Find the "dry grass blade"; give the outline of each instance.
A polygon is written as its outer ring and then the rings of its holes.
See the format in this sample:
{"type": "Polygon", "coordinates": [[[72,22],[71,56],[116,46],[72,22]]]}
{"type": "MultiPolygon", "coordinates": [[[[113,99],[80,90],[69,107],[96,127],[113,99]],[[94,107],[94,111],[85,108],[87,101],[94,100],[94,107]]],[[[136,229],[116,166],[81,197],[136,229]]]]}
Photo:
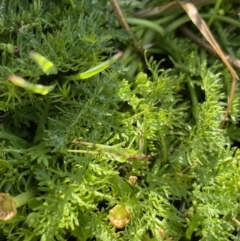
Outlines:
{"type": "Polygon", "coordinates": [[[224,118],[219,128],[223,128],[224,125],[229,113],[230,109],[231,108],[235,90],[236,85],[236,81],[238,77],[235,71],[224,54],[217,42],[211,33],[208,27],[204,21],[200,16],[198,13],[197,9],[193,4],[189,3],[185,3],[179,2],[179,3],[186,12],[190,18],[191,20],[196,26],[209,43],[218,55],[222,60],[230,72],[232,76],[232,84],[227,107],[224,117],[224,118]]]}

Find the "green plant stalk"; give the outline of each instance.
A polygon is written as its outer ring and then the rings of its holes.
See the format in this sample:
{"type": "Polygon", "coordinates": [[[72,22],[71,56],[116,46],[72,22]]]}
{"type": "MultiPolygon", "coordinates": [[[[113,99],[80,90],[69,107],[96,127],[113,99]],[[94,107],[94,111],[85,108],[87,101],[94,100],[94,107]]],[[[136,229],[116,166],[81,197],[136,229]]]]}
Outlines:
{"type": "MultiPolygon", "coordinates": [[[[237,27],[240,28],[240,22],[228,17],[217,15],[216,14],[215,19],[223,22],[228,23],[237,27]]],[[[211,17],[211,14],[202,14],[201,16],[205,18],[207,18],[211,17]]]]}
{"type": "Polygon", "coordinates": [[[26,204],[30,199],[34,197],[34,192],[25,192],[23,193],[22,193],[12,198],[15,202],[16,204],[16,208],[20,207],[26,204]]]}
{"type": "Polygon", "coordinates": [[[114,157],[121,156],[128,157],[129,159],[130,155],[128,154],[126,154],[122,153],[124,154],[120,153],[122,154],[118,153],[114,153],[103,151],[97,151],[81,150],[72,150],[68,149],[67,151],[70,153],[82,153],[96,155],[102,154],[112,156],[116,156],[114,157]]]}
{"type": "Polygon", "coordinates": [[[164,37],[165,33],[164,29],[160,26],[148,20],[135,18],[128,18],[126,19],[129,24],[141,25],[142,26],[147,28],[152,29],[159,33],[161,37],[164,37]]]}
{"type": "Polygon", "coordinates": [[[133,27],[131,28],[135,35],[138,39],[142,39],[143,36],[145,32],[145,29],[139,26],[134,27],[136,28],[133,27]]]}
{"type": "Polygon", "coordinates": [[[210,18],[208,21],[207,26],[208,24],[209,28],[212,23],[216,15],[216,14],[218,11],[222,2],[222,0],[217,0],[214,7],[212,16],[210,18]]]}
{"type": "Polygon", "coordinates": [[[163,50],[164,49],[154,48],[149,48],[147,51],[148,53],[153,54],[164,54],[167,52],[163,50]]]}
{"type": "MultiPolygon", "coordinates": [[[[112,149],[110,150],[116,149],[116,146],[110,146],[101,144],[97,144],[83,141],[74,140],[72,143],[76,144],[85,145],[85,146],[98,148],[104,150],[105,150],[112,149]]],[[[117,145],[122,145],[122,143],[121,143],[117,145]]]]}
{"type": "Polygon", "coordinates": [[[169,23],[167,22],[174,20],[172,19],[177,19],[177,18],[179,14],[172,14],[170,15],[168,17],[168,15],[159,19],[155,21],[155,24],[162,25],[160,24],[169,23]]]}
{"type": "Polygon", "coordinates": [[[198,117],[198,100],[196,95],[195,90],[190,81],[189,79],[188,84],[188,86],[191,97],[192,103],[192,111],[194,118],[196,122],[197,125],[198,120],[197,115],[198,117]]]}
{"type": "Polygon", "coordinates": [[[77,75],[68,76],[64,77],[64,79],[69,81],[76,80],[81,80],[89,78],[95,75],[96,75],[101,72],[107,68],[112,64],[116,62],[123,54],[123,52],[122,51],[118,52],[118,53],[108,60],[82,73],[76,74],[77,75]]]}
{"type": "Polygon", "coordinates": [[[165,140],[166,139],[162,136],[161,135],[160,139],[162,147],[163,161],[163,163],[166,163],[167,161],[167,148],[165,140]]]}
{"type": "Polygon", "coordinates": [[[145,46],[150,44],[151,45],[153,44],[154,38],[155,38],[157,33],[153,30],[151,29],[147,29],[145,32],[143,37],[142,38],[142,44],[144,48],[146,48],[145,46]]]}
{"type": "Polygon", "coordinates": [[[144,160],[151,159],[151,156],[148,156],[144,154],[127,153],[118,152],[114,153],[106,151],[97,151],[81,150],[74,150],[68,149],[67,152],[72,153],[79,153],[97,155],[102,154],[111,156],[116,157],[123,157],[129,159],[137,159],[144,160]]]}
{"type": "MultiPolygon", "coordinates": [[[[224,34],[225,32],[221,25],[219,21],[214,21],[214,25],[217,31],[218,35],[219,38],[221,43],[223,46],[227,46],[227,42],[226,39],[227,41],[226,36],[226,34],[224,34]]],[[[227,53],[232,54],[230,55],[234,56],[234,54],[229,52],[227,53]]],[[[228,51],[230,49],[229,47],[228,51]]]]}
{"type": "MultiPolygon", "coordinates": [[[[190,19],[188,16],[185,16],[172,23],[166,27],[165,32],[167,34],[171,33],[172,32],[178,28],[185,23],[191,20],[190,19]]],[[[214,16],[215,20],[217,20],[228,23],[237,27],[240,28],[240,22],[228,17],[217,15],[214,16]]],[[[207,19],[211,18],[212,15],[210,14],[200,14],[200,15],[203,19],[207,19]]]]}
{"type": "Polygon", "coordinates": [[[165,29],[166,34],[168,34],[172,32],[178,28],[182,25],[191,20],[190,19],[188,16],[182,16],[184,17],[180,18],[176,21],[168,25],[165,29]]]}
{"type": "Polygon", "coordinates": [[[8,140],[16,142],[20,142],[24,144],[27,144],[28,142],[21,138],[17,136],[13,135],[12,134],[0,131],[0,139],[8,140]]]}
{"type": "Polygon", "coordinates": [[[44,132],[43,133],[42,129],[47,119],[47,116],[49,112],[50,107],[50,103],[49,99],[46,99],[46,103],[43,113],[42,111],[42,116],[40,120],[39,121],[37,128],[35,132],[35,137],[34,135],[33,143],[37,143],[41,138],[44,132]]]}
{"type": "Polygon", "coordinates": [[[136,58],[129,64],[128,69],[129,67],[128,76],[133,76],[134,74],[135,73],[136,73],[140,63],[141,63],[139,59],[136,58]]]}
{"type": "Polygon", "coordinates": [[[128,57],[126,58],[125,59],[123,62],[125,66],[128,66],[131,62],[132,64],[132,60],[133,62],[135,58],[136,59],[137,55],[136,57],[136,54],[129,51],[130,55],[125,57],[128,57]]]}
{"type": "Polygon", "coordinates": [[[76,7],[73,0],[69,0],[72,7],[75,8],[76,7]]]}

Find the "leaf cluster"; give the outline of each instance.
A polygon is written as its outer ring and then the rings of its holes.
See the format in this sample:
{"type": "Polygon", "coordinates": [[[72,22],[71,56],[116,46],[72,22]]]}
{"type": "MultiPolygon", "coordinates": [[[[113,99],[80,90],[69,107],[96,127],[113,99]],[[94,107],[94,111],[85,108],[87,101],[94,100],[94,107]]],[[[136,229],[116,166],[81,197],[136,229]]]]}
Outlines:
{"type": "Polygon", "coordinates": [[[1,239],[14,240],[87,240],[189,240],[196,237],[200,240],[237,240],[239,233],[235,220],[239,219],[239,154],[232,146],[232,130],[239,131],[235,124],[238,120],[238,94],[233,105],[229,131],[219,129],[226,105],[227,93],[225,87],[230,85],[229,75],[218,61],[212,62],[203,51],[199,60],[199,49],[187,40],[169,34],[164,40],[166,50],[170,50],[173,65],[166,69],[166,61],[156,62],[153,57],[145,56],[146,69],[133,76],[126,74],[127,62],[114,64],[110,70],[83,81],[66,81],[64,77],[86,70],[98,64],[114,53],[119,44],[117,40],[124,41],[129,37],[116,28],[114,18],[106,1],[49,1],[41,0],[31,2],[27,1],[2,1],[0,5],[0,21],[2,26],[0,36],[2,56],[0,82],[1,110],[0,147],[0,192],[8,192],[13,196],[26,191],[34,191],[35,195],[26,205],[18,209],[18,215],[12,220],[1,223],[1,239]],[[15,86],[7,81],[8,76],[15,73],[24,77],[33,83],[56,84],[56,88],[46,96],[41,96],[15,86]],[[116,205],[126,206],[131,214],[130,222],[124,229],[116,230],[109,221],[108,213],[116,205]],[[30,58],[28,52],[34,50],[52,61],[58,69],[58,74],[46,76],[30,58]],[[131,183],[131,177],[136,177],[136,183],[131,183]]]}

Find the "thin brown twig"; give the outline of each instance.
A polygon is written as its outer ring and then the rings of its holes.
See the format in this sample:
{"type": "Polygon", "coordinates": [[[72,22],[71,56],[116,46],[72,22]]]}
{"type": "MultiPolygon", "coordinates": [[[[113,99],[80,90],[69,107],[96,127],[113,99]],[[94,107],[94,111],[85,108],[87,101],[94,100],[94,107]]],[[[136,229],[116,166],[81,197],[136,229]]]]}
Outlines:
{"type": "Polygon", "coordinates": [[[233,100],[235,93],[236,83],[237,85],[236,79],[233,78],[233,79],[230,92],[229,97],[228,103],[227,106],[223,120],[220,125],[219,128],[222,129],[223,129],[224,126],[228,116],[231,108],[232,106],[233,100]]]}
{"type": "Polygon", "coordinates": [[[144,51],[140,44],[138,42],[136,38],[130,28],[127,22],[119,5],[117,1],[118,0],[109,0],[118,19],[122,27],[129,35],[131,39],[132,43],[133,46],[136,51],[143,56],[144,56],[144,51]]]}
{"type": "MultiPolygon", "coordinates": [[[[180,29],[186,36],[197,44],[202,47],[209,52],[220,58],[219,56],[211,46],[211,45],[201,39],[191,31],[185,27],[183,25],[180,29]]],[[[234,66],[240,69],[240,60],[224,53],[225,56],[230,63],[234,66]]]]}
{"type": "Polygon", "coordinates": [[[196,165],[198,162],[196,159],[192,164],[188,166],[181,171],[179,173],[183,174],[189,170],[193,167],[196,166],[196,165]]]}

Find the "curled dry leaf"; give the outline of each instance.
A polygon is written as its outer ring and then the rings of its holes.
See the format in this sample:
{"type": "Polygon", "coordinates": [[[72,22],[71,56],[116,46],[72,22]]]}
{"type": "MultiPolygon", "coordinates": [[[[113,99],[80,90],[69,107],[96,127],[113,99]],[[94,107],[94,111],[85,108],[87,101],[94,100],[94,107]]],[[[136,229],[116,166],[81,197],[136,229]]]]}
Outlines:
{"type": "Polygon", "coordinates": [[[15,202],[9,194],[5,193],[0,193],[0,220],[5,221],[12,219],[16,214],[17,213],[16,204],[15,202]]]}
{"type": "Polygon", "coordinates": [[[137,182],[138,178],[137,176],[129,176],[128,181],[131,186],[135,186],[136,182],[137,182]]]}
{"type": "Polygon", "coordinates": [[[161,228],[159,228],[158,231],[159,234],[162,239],[165,238],[165,231],[161,228]]]}
{"type": "Polygon", "coordinates": [[[117,205],[109,211],[109,218],[112,225],[117,228],[120,229],[124,228],[129,222],[130,220],[130,216],[131,216],[129,211],[126,207],[119,205],[117,205]]]}

